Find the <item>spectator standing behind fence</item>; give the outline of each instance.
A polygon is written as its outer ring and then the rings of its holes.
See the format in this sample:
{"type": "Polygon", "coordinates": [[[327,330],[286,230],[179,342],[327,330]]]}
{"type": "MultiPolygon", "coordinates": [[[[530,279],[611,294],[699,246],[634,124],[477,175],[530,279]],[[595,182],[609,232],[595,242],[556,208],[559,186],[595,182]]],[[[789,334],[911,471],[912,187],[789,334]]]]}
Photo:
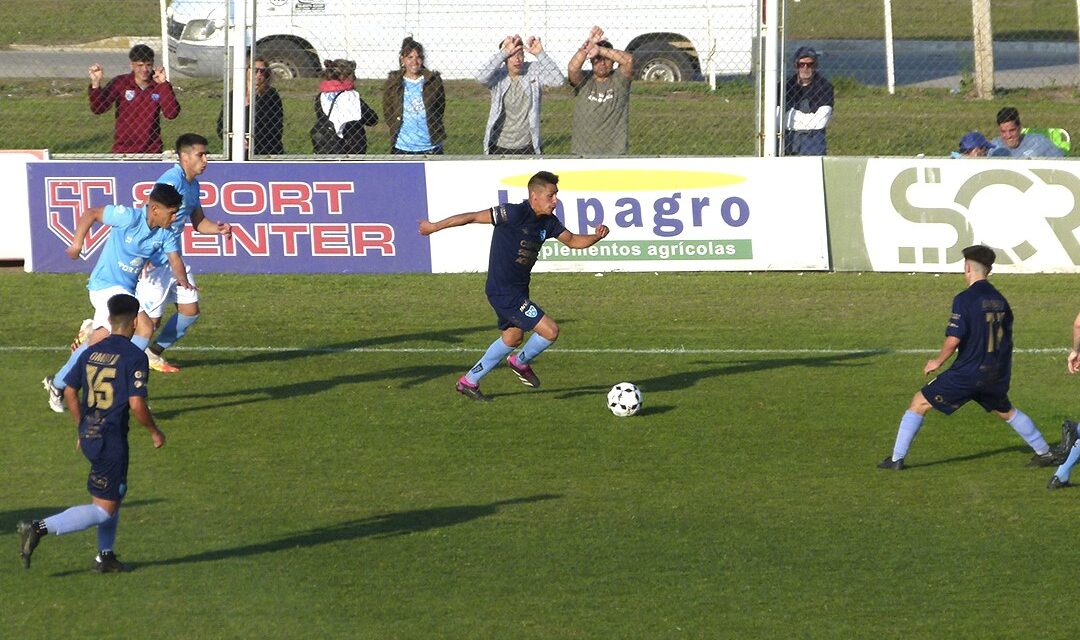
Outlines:
{"type": "Polygon", "coordinates": [[[628,149],[629,98],[633,73],[633,56],[625,51],[617,50],[604,37],[603,30],[594,25],[588,38],[571,59],[568,65],[568,78],[575,91],[572,132],[571,153],[582,156],[626,155],[628,149]],[[591,62],[592,72],[583,72],[582,68],[586,58],[591,62]]]}
{"type": "Polygon", "coordinates": [[[542,87],[559,87],[565,80],[559,67],[543,49],[540,38],[531,35],[524,43],[519,35],[505,37],[498,50],[476,74],[476,79],[491,91],[491,103],[484,141],[484,153],[499,155],[528,155],[541,153],[540,136],[540,112],[542,87]],[[524,61],[525,50],[537,59],[529,64],[524,61]]]}
{"type": "MultiPolygon", "coordinates": [[[[278,155],[284,153],[282,138],[283,134],[284,111],[280,95],[271,84],[272,74],[265,59],[257,56],[254,60],[254,66],[250,68],[249,75],[253,73],[253,78],[249,77],[249,83],[245,88],[245,120],[248,124],[247,131],[250,135],[250,145],[245,141],[245,148],[250,149],[252,155],[278,155]],[[251,82],[255,83],[254,127],[250,126],[251,82]]],[[[219,138],[223,138],[224,105],[217,120],[217,133],[219,138]]]]}
{"type": "Polygon", "coordinates": [[[180,107],[171,85],[166,79],[164,67],[154,67],[155,52],[146,44],[137,44],[129,50],[131,73],[116,76],[103,88],[104,71],[100,63],[89,66],[90,87],[88,91],[90,107],[94,114],[103,114],[115,105],[116,111],[114,142],[112,148],[112,153],[161,153],[163,149],[160,126],[159,114],[170,120],[178,116],[180,107]]]}
{"type": "Polygon", "coordinates": [[[831,118],[834,105],[834,90],[832,85],[818,70],[818,52],[811,48],[803,46],[797,50],[793,59],[797,70],[786,82],[784,99],[787,109],[784,120],[785,138],[785,155],[822,156],[827,154],[826,128],[831,118]]]}
{"type": "Polygon", "coordinates": [[[344,154],[365,154],[367,150],[367,136],[365,128],[378,123],[378,115],[362,98],[355,88],[355,73],[356,63],[349,59],[326,60],[321,74],[320,93],[316,96],[314,105],[316,118],[321,114],[327,115],[335,130],[336,138],[330,146],[322,149],[315,148],[315,153],[344,154]]]}
{"type": "Polygon", "coordinates": [[[403,40],[399,57],[399,69],[388,74],[383,95],[383,115],[391,135],[391,152],[395,154],[442,154],[446,135],[443,122],[446,101],[443,81],[439,73],[428,69],[424,66],[424,47],[408,36],[403,40]]]}
{"type": "Polygon", "coordinates": [[[995,146],[1005,149],[1010,157],[1017,158],[1056,157],[1063,157],[1063,151],[1057,147],[1046,137],[1037,133],[1023,133],[1018,110],[1013,107],[1005,107],[998,112],[996,118],[1000,135],[992,141],[995,146]]]}

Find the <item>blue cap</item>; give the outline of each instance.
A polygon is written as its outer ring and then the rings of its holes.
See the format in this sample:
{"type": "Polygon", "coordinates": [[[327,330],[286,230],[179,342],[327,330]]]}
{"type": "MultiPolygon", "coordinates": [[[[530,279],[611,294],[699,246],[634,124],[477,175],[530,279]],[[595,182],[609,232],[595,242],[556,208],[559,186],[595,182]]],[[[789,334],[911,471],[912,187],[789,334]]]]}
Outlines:
{"type": "Polygon", "coordinates": [[[977,148],[990,149],[994,147],[982,133],[975,131],[970,131],[961,138],[959,145],[959,152],[966,153],[977,148]]]}
{"type": "Polygon", "coordinates": [[[796,51],[793,60],[796,62],[801,59],[806,58],[810,58],[817,61],[819,54],[816,50],[808,46],[800,46],[796,51]]]}

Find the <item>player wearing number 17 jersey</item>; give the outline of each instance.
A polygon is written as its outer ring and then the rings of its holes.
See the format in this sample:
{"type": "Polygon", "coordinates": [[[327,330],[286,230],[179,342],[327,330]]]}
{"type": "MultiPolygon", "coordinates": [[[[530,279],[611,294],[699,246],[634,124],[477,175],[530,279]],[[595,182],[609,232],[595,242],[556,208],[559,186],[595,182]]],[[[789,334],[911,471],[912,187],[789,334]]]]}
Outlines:
{"type": "Polygon", "coordinates": [[[969,401],[974,401],[1007,422],[1035,451],[1030,466],[1049,466],[1055,463],[1055,457],[1031,418],[1012,405],[1008,396],[1011,372],[1013,314],[1007,300],[987,279],[996,256],[993,250],[983,244],[964,248],[964,274],[968,288],[954,297],[944,343],[938,355],[926,363],[923,375],[928,375],[939,368],[956,352],[956,358],[951,367],[923,387],[913,398],[900,423],[892,455],[885,458],[878,466],[882,468],[901,470],[905,468],[904,459],[911,443],[921,427],[926,413],[933,407],[948,416],[969,401]]]}

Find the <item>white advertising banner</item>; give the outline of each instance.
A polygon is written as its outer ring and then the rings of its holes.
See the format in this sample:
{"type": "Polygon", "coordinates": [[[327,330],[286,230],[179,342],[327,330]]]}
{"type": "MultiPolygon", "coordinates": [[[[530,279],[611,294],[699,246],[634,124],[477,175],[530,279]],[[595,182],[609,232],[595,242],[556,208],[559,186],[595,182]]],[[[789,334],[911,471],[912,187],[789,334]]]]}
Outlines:
{"type": "Polygon", "coordinates": [[[1080,225],[1080,165],[1064,160],[1014,160],[992,159],[868,159],[861,190],[861,225],[867,256],[874,271],[926,272],[962,272],[962,248],[982,243],[994,248],[998,256],[994,271],[1013,273],[1080,272],[1080,244],[1076,230],[1080,225]]]}
{"type": "MultiPolygon", "coordinates": [[[[426,176],[429,218],[434,221],[459,213],[483,210],[504,202],[521,202],[527,198],[527,180],[538,171],[549,171],[559,175],[558,215],[570,232],[588,234],[600,223],[611,229],[608,238],[587,249],[573,250],[552,239],[545,243],[534,271],[682,271],[825,270],[829,268],[822,168],[820,158],[695,158],[691,159],[537,159],[478,162],[452,161],[426,163],[426,176]]],[[[474,224],[441,231],[431,236],[432,272],[486,271],[491,228],[474,224]]]]}
{"type": "Polygon", "coordinates": [[[0,223],[5,231],[0,237],[0,260],[28,260],[30,253],[30,235],[26,170],[27,162],[42,160],[47,158],[47,150],[0,150],[0,190],[4,194],[5,204],[0,213],[0,223]]]}

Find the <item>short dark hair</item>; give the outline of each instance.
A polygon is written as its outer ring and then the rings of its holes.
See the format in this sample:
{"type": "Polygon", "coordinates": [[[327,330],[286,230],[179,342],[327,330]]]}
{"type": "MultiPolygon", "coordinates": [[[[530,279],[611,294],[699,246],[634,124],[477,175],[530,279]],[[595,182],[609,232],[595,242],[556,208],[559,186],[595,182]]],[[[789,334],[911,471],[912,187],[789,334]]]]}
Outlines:
{"type": "Polygon", "coordinates": [[[155,55],[152,48],[145,44],[135,44],[129,51],[129,60],[132,62],[153,62],[155,59],[155,55]]]}
{"type": "Polygon", "coordinates": [[[178,137],[175,144],[175,150],[177,154],[183,153],[196,145],[208,146],[208,140],[204,137],[195,133],[185,133],[178,137]]]}
{"type": "Polygon", "coordinates": [[[962,250],[962,254],[966,260],[971,260],[984,266],[989,274],[996,257],[996,253],[989,246],[979,244],[967,247],[962,250]]]}
{"type": "Polygon", "coordinates": [[[1019,127],[1021,123],[1019,113],[1017,109],[1013,107],[1003,107],[997,114],[996,120],[998,125],[1000,125],[1006,122],[1014,122],[1019,127]]]}
{"type": "Polygon", "coordinates": [[[557,185],[559,179],[557,175],[547,171],[540,171],[531,177],[528,183],[528,191],[530,192],[537,191],[548,185],[557,185]]]}
{"type": "Polygon", "coordinates": [[[604,48],[613,49],[613,46],[611,42],[605,39],[597,42],[596,46],[604,48]]]}
{"type": "Polygon", "coordinates": [[[110,297],[107,302],[107,306],[111,322],[117,324],[121,324],[125,322],[132,322],[138,314],[140,309],[140,305],[137,299],[131,295],[126,293],[122,293],[110,297]]]}
{"type": "Polygon", "coordinates": [[[181,195],[176,188],[169,184],[165,183],[156,183],[150,193],[148,199],[170,208],[177,208],[181,205],[183,200],[181,195]]]}
{"type": "Polygon", "coordinates": [[[352,78],[355,74],[356,64],[354,61],[345,59],[324,60],[324,68],[320,73],[320,77],[326,80],[347,80],[352,78]]]}

